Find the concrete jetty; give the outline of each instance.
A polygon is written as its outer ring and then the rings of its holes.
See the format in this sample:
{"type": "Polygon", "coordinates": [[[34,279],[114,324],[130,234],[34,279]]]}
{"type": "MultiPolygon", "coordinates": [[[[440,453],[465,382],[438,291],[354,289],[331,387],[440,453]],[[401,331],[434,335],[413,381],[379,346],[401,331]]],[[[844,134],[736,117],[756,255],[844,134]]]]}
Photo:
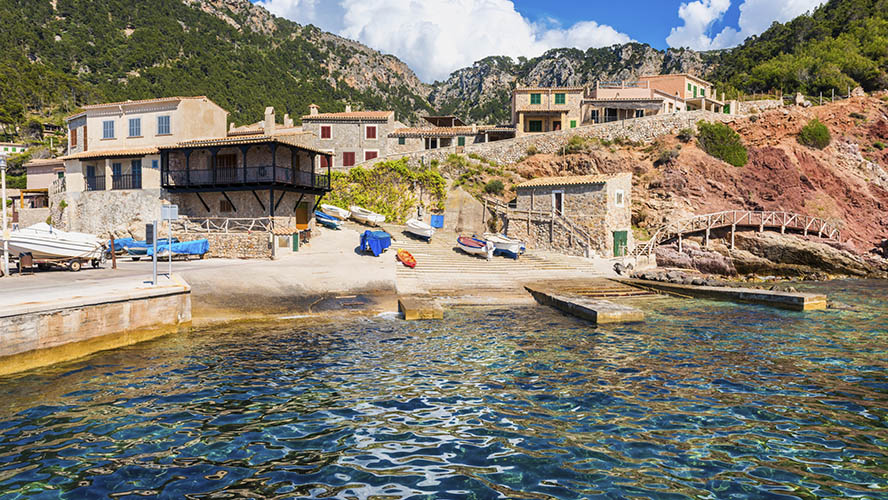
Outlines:
{"type": "Polygon", "coordinates": [[[772,290],[764,290],[748,288],[687,285],[635,279],[619,279],[621,283],[645,289],[663,292],[679,296],[764,305],[776,308],[799,311],[806,311],[826,309],[827,305],[827,295],[811,293],[787,292],[772,290]]]}
{"type": "MultiPolygon", "coordinates": [[[[81,282],[69,287],[50,286],[17,288],[11,285],[0,292],[0,374],[5,375],[78,358],[103,350],[125,346],[177,331],[191,324],[191,287],[183,279],[173,277],[154,286],[145,283],[140,279],[124,278],[81,282]]],[[[7,278],[3,285],[8,285],[23,278],[7,278]]]]}
{"type": "Polygon", "coordinates": [[[563,293],[557,288],[546,285],[526,285],[525,289],[531,294],[538,303],[553,307],[563,312],[598,324],[637,322],[644,321],[644,313],[640,310],[625,304],[621,304],[608,300],[592,298],[577,294],[563,293]]]}
{"type": "Polygon", "coordinates": [[[408,321],[418,320],[439,319],[443,319],[443,309],[432,296],[414,295],[409,296],[402,296],[398,298],[399,310],[404,316],[404,319],[408,321]]]}

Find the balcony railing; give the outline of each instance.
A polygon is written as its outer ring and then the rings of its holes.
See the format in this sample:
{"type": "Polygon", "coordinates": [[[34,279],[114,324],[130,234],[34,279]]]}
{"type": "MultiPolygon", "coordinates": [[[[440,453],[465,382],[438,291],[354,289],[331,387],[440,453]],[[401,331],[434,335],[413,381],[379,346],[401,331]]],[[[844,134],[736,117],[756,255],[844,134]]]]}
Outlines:
{"type": "Polygon", "coordinates": [[[141,174],[122,174],[120,175],[114,175],[112,179],[112,190],[119,190],[142,189],[142,179],[141,174]]]}
{"type": "Polygon", "coordinates": [[[106,182],[104,176],[85,176],[86,184],[86,191],[102,191],[106,190],[106,182]]]}
{"type": "Polygon", "coordinates": [[[163,168],[161,175],[163,188],[199,188],[222,187],[277,185],[299,187],[315,189],[330,189],[330,174],[329,169],[323,173],[313,173],[309,171],[295,170],[289,167],[255,166],[248,167],[231,167],[211,169],[168,170],[163,168]]]}

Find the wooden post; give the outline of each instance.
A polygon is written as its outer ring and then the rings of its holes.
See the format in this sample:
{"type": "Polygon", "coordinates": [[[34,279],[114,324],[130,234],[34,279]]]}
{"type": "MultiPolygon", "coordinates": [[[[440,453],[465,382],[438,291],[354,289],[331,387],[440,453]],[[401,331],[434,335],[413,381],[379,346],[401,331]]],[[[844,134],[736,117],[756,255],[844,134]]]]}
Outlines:
{"type": "Polygon", "coordinates": [[[117,268],[116,256],[115,245],[115,240],[113,232],[111,234],[111,249],[112,265],[112,269],[116,270],[117,268]]]}

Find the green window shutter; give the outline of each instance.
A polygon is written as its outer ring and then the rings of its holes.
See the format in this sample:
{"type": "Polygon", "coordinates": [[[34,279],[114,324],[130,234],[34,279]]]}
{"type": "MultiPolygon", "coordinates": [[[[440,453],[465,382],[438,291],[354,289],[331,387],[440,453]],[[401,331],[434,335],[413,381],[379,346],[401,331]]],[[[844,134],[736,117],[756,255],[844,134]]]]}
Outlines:
{"type": "Polygon", "coordinates": [[[570,128],[576,128],[577,124],[576,120],[571,120],[570,123],[570,128]]]}
{"type": "Polygon", "coordinates": [[[398,140],[398,144],[401,145],[405,145],[406,141],[404,137],[399,137],[398,140]]]}
{"type": "Polygon", "coordinates": [[[701,96],[705,96],[705,88],[702,88],[701,86],[700,90],[700,94],[701,96]]]}
{"type": "Polygon", "coordinates": [[[555,96],[555,104],[561,104],[561,105],[565,104],[566,100],[565,94],[563,93],[556,93],[555,96]]]}
{"type": "Polygon", "coordinates": [[[687,89],[689,92],[692,91],[692,84],[690,83],[687,84],[687,89]]]}
{"type": "Polygon", "coordinates": [[[542,121],[537,120],[533,120],[529,122],[529,131],[532,132],[542,132],[542,121]]]}
{"type": "Polygon", "coordinates": [[[458,139],[458,146],[465,146],[465,137],[463,136],[459,136],[458,139]]]}
{"type": "Polygon", "coordinates": [[[531,94],[530,99],[530,101],[532,105],[536,105],[541,104],[541,94],[535,93],[536,94],[531,94]]]}

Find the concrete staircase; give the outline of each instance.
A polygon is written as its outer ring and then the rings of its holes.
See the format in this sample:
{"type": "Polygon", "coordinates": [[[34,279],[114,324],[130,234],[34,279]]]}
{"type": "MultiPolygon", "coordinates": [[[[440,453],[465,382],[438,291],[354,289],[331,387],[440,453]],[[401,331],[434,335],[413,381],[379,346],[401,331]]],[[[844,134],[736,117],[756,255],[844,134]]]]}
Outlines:
{"type": "Polygon", "coordinates": [[[509,294],[525,294],[523,283],[556,279],[589,278],[602,275],[596,269],[592,261],[548,252],[530,251],[516,260],[498,256],[489,261],[481,257],[466,254],[457,249],[455,233],[437,232],[430,243],[407,236],[399,226],[385,226],[385,230],[393,236],[392,249],[404,248],[417,259],[417,267],[412,270],[399,263],[396,271],[398,290],[407,293],[427,293],[440,296],[463,295],[474,290],[482,294],[486,293],[509,294]]]}

